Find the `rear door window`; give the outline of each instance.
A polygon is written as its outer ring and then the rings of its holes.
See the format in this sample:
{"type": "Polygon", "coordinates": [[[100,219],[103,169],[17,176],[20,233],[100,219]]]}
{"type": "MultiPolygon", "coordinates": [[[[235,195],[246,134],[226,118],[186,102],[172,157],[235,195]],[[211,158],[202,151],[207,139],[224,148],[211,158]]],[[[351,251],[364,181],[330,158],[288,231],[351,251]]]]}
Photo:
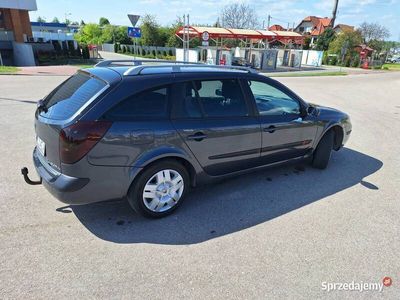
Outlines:
{"type": "Polygon", "coordinates": [[[89,74],[79,72],[67,80],[54,90],[45,100],[47,111],[41,111],[40,115],[46,118],[61,120],[67,119],[73,116],[79,109],[104,88],[107,86],[107,83],[97,78],[89,76],[89,74]]]}
{"type": "Polygon", "coordinates": [[[163,87],[142,92],[129,97],[118,104],[107,113],[105,117],[108,119],[117,120],[133,120],[137,119],[160,118],[166,118],[168,115],[168,87],[163,87]]]}

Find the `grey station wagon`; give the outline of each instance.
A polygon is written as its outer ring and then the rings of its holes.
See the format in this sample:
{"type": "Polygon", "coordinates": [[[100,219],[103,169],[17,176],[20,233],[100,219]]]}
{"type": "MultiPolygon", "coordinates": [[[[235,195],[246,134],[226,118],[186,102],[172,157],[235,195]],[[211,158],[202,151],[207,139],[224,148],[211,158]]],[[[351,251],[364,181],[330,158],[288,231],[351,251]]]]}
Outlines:
{"type": "Polygon", "coordinates": [[[307,103],[282,84],[245,67],[222,67],[206,65],[133,60],[135,61],[102,61],[93,68],[79,71],[60,85],[39,103],[35,115],[35,128],[37,143],[33,153],[33,159],[40,181],[29,180],[27,167],[21,171],[28,184],[43,184],[50,193],[63,202],[70,204],[86,204],[105,200],[126,198],[135,211],[147,217],[162,217],[176,210],[192,187],[215,179],[238,174],[257,168],[300,159],[308,159],[312,166],[323,169],[327,166],[332,150],[339,150],[348,139],[352,129],[349,116],[337,110],[307,103]]]}

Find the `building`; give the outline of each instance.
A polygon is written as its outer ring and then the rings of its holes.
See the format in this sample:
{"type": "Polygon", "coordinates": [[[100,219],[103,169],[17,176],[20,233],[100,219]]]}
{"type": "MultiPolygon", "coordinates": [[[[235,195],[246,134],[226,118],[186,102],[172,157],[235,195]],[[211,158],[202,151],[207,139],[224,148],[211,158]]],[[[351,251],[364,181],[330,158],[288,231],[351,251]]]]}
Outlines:
{"type": "Polygon", "coordinates": [[[32,33],[33,41],[36,42],[46,42],[59,41],[60,43],[68,41],[74,41],[74,34],[76,31],[76,26],[72,27],[64,23],[36,22],[31,22],[32,33]]]}
{"type": "Polygon", "coordinates": [[[287,30],[280,25],[276,24],[273,25],[268,28],[269,31],[285,31],[287,30]]]}
{"type": "Polygon", "coordinates": [[[354,26],[352,26],[344,24],[337,24],[333,29],[337,34],[347,31],[354,31],[354,26]]]}
{"type": "MultiPolygon", "coordinates": [[[[36,0],[0,0],[0,64],[24,64],[24,43],[28,41],[32,38],[32,31],[29,16],[29,11],[33,11],[37,10],[36,0]]],[[[30,55],[27,59],[32,58],[30,55]]]]}
{"type": "Polygon", "coordinates": [[[311,37],[311,41],[310,45],[314,44],[318,36],[322,34],[325,30],[325,29],[329,27],[331,23],[331,18],[323,17],[323,18],[315,16],[308,16],[302,20],[297,26],[294,30],[294,31],[304,35],[308,35],[311,37]]]}

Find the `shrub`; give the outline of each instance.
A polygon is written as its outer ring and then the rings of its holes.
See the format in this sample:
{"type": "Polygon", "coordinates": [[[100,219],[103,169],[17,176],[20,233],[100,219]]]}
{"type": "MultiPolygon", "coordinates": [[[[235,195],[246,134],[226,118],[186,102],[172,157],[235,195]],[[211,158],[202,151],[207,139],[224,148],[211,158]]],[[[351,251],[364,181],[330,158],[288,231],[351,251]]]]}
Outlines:
{"type": "Polygon", "coordinates": [[[353,58],[351,65],[353,67],[359,67],[360,65],[360,59],[359,55],[355,55],[353,58]]]}
{"type": "Polygon", "coordinates": [[[349,56],[347,56],[344,61],[344,66],[346,67],[350,67],[351,63],[351,57],[349,56]]]}
{"type": "Polygon", "coordinates": [[[333,57],[329,57],[329,64],[332,65],[336,65],[338,61],[337,56],[331,56],[333,57]]]}
{"type": "Polygon", "coordinates": [[[82,51],[82,58],[85,59],[89,59],[90,57],[89,49],[87,44],[83,44],[81,45],[82,51]]]}
{"type": "Polygon", "coordinates": [[[120,45],[116,43],[114,45],[114,52],[117,53],[118,53],[120,49],[120,45]]]}

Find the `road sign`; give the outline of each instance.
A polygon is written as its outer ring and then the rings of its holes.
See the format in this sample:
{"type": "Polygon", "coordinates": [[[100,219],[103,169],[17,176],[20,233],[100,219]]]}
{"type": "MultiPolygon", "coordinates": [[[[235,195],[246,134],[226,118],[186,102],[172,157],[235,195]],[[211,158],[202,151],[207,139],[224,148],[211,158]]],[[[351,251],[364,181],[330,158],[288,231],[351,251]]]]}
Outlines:
{"type": "Polygon", "coordinates": [[[208,41],[209,39],[209,33],[206,31],[205,30],[202,34],[202,37],[203,41],[208,41]]]}
{"type": "Polygon", "coordinates": [[[128,14],[128,17],[133,27],[135,27],[140,17],[140,15],[138,15],[128,14]]]}
{"type": "Polygon", "coordinates": [[[141,36],[141,28],[137,27],[128,27],[127,35],[132,38],[140,38],[141,36]]]}

